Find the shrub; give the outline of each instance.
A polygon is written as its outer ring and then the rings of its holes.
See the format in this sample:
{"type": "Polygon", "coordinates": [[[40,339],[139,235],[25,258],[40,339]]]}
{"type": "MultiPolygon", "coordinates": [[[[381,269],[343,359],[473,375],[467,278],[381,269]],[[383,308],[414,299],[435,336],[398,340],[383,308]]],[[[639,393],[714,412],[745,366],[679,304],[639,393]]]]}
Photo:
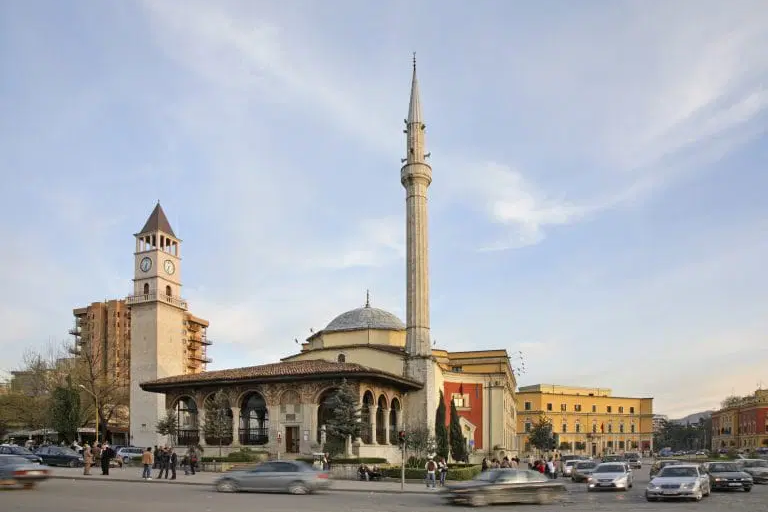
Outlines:
{"type": "MultiPolygon", "coordinates": [[[[351,465],[370,464],[368,465],[377,464],[386,464],[388,459],[382,458],[363,458],[330,458],[331,465],[338,464],[351,465]]],[[[309,464],[314,464],[314,458],[297,458],[297,460],[305,462],[309,464]]]]}
{"type": "Polygon", "coordinates": [[[202,462],[241,462],[239,463],[248,462],[259,462],[268,458],[269,456],[268,452],[264,451],[256,451],[245,448],[235,452],[232,452],[226,456],[218,457],[214,456],[204,457],[200,458],[202,462]]]}

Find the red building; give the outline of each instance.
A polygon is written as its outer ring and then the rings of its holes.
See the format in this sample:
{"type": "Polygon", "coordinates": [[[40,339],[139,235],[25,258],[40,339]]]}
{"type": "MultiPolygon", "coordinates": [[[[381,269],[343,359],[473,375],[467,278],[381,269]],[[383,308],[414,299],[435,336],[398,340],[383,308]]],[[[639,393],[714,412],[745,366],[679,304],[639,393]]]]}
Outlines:
{"type": "Polygon", "coordinates": [[[757,390],[753,395],[732,400],[724,407],[712,414],[712,450],[732,449],[737,450],[753,450],[768,447],[768,390],[757,390]]]}

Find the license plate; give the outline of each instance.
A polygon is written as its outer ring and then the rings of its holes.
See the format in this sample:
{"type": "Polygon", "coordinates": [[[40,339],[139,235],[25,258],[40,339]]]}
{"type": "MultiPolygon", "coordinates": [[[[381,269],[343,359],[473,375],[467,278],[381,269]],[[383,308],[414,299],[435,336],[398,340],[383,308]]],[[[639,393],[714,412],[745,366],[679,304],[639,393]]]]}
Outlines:
{"type": "Polygon", "coordinates": [[[600,483],[599,485],[604,487],[608,487],[612,485],[611,483],[600,483]]]}
{"type": "Polygon", "coordinates": [[[666,490],[661,492],[663,493],[661,494],[666,495],[673,495],[677,494],[677,491],[671,490],[666,490]]]}
{"type": "Polygon", "coordinates": [[[742,485],[739,483],[729,483],[728,485],[732,487],[736,487],[742,485]]]}

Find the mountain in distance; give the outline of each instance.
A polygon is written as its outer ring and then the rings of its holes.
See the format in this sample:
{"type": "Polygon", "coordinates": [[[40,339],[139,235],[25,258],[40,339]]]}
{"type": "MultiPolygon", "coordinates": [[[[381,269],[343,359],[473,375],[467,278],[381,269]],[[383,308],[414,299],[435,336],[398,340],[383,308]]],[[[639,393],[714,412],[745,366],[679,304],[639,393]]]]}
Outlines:
{"type": "Polygon", "coordinates": [[[683,425],[690,423],[692,425],[699,423],[700,420],[704,420],[709,419],[714,411],[710,410],[694,413],[679,419],[668,420],[672,423],[683,425]]]}

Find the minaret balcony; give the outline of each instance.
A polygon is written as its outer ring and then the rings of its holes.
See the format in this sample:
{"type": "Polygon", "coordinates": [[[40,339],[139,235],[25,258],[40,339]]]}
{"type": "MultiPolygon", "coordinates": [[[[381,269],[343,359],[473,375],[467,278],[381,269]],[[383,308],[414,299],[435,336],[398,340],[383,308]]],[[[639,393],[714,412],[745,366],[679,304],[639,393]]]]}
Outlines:
{"type": "Polygon", "coordinates": [[[163,302],[187,311],[188,306],[186,301],[180,298],[156,292],[150,292],[150,293],[128,296],[126,299],[126,304],[130,306],[152,302],[163,302]]]}

